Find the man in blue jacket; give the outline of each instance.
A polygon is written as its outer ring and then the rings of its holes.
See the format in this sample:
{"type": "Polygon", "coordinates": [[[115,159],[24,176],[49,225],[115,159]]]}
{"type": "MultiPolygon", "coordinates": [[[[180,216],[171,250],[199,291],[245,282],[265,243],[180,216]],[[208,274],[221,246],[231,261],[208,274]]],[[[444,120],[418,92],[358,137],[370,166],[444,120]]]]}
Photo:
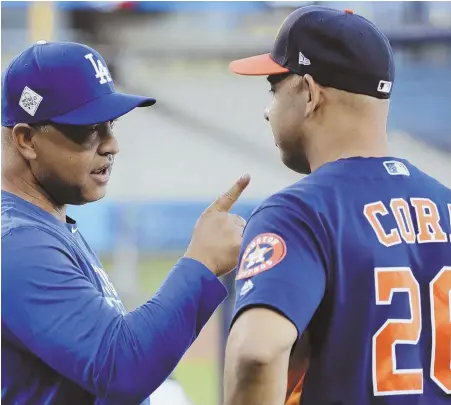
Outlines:
{"type": "MultiPolygon", "coordinates": [[[[79,232],[76,221],[66,216],[66,206],[86,204],[104,197],[118,145],[112,130],[114,120],[135,108],[154,105],[155,99],[117,93],[104,59],[93,49],[77,43],[50,43],[40,41],[15,57],[2,76],[2,404],[86,405],[91,404],[148,404],[148,398],[170,374],[214,311],[226,296],[226,290],[217,278],[235,268],[245,222],[242,218],[229,214],[229,210],[248,184],[250,177],[244,176],[202,214],[194,230],[191,242],[183,258],[178,261],[155,296],[133,312],[127,313],[99,260],[79,232]]],[[[146,179],[140,175],[135,184],[146,179]]]]}

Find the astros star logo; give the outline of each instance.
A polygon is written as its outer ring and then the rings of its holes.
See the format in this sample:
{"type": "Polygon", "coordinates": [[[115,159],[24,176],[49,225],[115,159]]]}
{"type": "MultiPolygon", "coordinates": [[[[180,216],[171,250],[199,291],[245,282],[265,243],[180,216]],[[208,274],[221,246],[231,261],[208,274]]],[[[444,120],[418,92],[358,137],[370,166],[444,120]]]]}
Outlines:
{"type": "Polygon", "coordinates": [[[264,233],[255,237],[248,245],[243,254],[241,262],[236,279],[249,278],[272,268],[282,261],[286,254],[286,245],[284,240],[278,235],[271,233],[264,233]]]}

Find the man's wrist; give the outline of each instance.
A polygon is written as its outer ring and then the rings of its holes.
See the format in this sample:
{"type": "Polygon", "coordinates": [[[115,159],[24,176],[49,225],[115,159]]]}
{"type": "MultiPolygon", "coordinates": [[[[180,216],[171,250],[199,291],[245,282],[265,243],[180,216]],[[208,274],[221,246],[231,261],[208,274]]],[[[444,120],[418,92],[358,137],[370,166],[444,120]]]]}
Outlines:
{"type": "Polygon", "coordinates": [[[217,266],[210,261],[199,257],[200,256],[193,253],[188,250],[184,255],[183,257],[189,259],[194,260],[200,263],[206,267],[209,271],[210,270],[217,278],[219,273],[217,266]]]}

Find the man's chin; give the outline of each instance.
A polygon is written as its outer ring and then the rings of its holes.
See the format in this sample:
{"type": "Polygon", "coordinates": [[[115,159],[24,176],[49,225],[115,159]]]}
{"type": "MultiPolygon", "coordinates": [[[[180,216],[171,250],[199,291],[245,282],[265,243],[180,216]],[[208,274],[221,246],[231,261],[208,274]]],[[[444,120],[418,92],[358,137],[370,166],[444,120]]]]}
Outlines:
{"type": "Polygon", "coordinates": [[[296,159],[293,157],[287,157],[282,154],[282,161],[286,167],[297,173],[304,175],[308,175],[311,174],[311,168],[309,164],[306,160],[302,159],[296,159]]]}
{"type": "Polygon", "coordinates": [[[88,201],[86,202],[93,202],[98,201],[102,199],[106,196],[106,187],[104,187],[99,193],[88,201]]]}
{"type": "Polygon", "coordinates": [[[71,203],[70,205],[83,205],[94,202],[98,201],[104,198],[106,194],[106,186],[101,189],[84,195],[80,198],[80,200],[75,203],[71,203]]]}
{"type": "Polygon", "coordinates": [[[309,169],[303,169],[296,167],[291,167],[287,165],[285,166],[287,167],[293,171],[299,174],[303,175],[307,175],[311,174],[311,170],[309,169]]]}

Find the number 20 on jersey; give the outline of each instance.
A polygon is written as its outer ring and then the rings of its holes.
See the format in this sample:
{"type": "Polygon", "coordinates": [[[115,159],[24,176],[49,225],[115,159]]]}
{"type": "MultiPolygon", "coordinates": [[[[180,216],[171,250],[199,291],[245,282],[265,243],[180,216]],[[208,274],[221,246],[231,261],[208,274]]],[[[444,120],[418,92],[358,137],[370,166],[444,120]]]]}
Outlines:
{"type": "Polygon", "coordinates": [[[440,269],[429,285],[429,294],[431,313],[432,336],[428,340],[432,340],[431,351],[431,360],[429,370],[417,369],[398,369],[396,359],[396,345],[406,344],[413,345],[418,344],[422,330],[423,325],[421,308],[422,304],[419,284],[409,267],[375,268],[375,291],[377,305],[390,305],[394,294],[399,293],[407,293],[409,301],[411,315],[410,319],[388,319],[373,336],[372,343],[372,364],[373,390],[375,396],[418,394],[423,393],[423,384],[424,378],[430,378],[447,394],[451,394],[451,277],[451,266],[446,266],[440,269]]]}

